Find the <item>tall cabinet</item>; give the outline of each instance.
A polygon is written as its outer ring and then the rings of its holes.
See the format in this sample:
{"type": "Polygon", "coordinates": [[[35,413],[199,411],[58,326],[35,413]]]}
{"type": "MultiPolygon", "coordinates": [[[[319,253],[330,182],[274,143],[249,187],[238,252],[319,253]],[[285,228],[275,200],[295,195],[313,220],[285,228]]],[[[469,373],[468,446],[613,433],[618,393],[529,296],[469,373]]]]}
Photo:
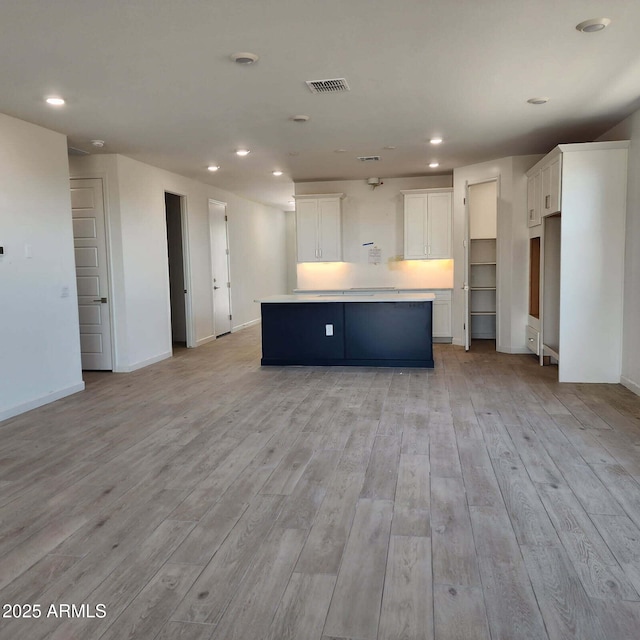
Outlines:
{"type": "Polygon", "coordinates": [[[528,188],[530,239],[529,315],[527,330],[527,345],[540,357],[540,363],[557,362],[559,382],[585,382],[618,383],[621,375],[627,160],[628,141],[559,145],[527,172],[528,188]]]}

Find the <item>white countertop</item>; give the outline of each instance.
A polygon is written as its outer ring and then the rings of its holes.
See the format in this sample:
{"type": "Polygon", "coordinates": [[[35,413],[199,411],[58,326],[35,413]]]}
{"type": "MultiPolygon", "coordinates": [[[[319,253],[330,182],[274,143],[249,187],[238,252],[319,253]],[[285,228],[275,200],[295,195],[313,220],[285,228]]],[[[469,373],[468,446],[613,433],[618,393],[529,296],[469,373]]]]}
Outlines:
{"type": "Polygon", "coordinates": [[[373,293],[365,292],[359,293],[353,292],[342,294],[299,294],[277,295],[267,297],[255,300],[255,302],[262,303],[290,303],[313,302],[426,302],[435,300],[435,294],[431,293],[398,293],[394,292],[382,293],[373,293]]]}

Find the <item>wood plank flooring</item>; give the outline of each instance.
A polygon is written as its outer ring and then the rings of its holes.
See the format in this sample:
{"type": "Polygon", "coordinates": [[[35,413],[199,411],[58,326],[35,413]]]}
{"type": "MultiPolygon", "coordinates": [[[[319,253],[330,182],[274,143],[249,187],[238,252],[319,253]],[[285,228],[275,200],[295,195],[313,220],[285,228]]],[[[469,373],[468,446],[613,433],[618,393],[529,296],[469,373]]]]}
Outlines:
{"type": "Polygon", "coordinates": [[[173,358],[130,374],[86,373],[87,391],[0,423],[0,605],[40,604],[40,618],[21,616],[21,606],[2,610],[0,640],[177,640],[636,640],[640,635],[640,398],[618,385],[557,384],[555,367],[540,368],[532,356],[499,354],[481,343],[468,353],[453,345],[435,345],[436,369],[260,367],[260,327],[253,327],[193,350],[177,350],[173,358]],[[61,605],[76,605],[76,616],[60,615],[61,605]],[[104,617],[92,617],[100,603],[107,610],[104,617]]]}

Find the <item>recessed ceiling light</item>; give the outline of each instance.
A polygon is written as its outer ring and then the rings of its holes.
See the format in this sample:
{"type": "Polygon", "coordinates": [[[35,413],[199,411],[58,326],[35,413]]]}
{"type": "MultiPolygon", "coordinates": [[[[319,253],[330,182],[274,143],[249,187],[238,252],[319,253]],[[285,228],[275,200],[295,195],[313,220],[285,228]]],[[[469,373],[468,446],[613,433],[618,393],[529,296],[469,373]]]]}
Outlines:
{"type": "Polygon", "coordinates": [[[549,98],[547,97],[535,97],[527,100],[528,103],[536,105],[546,104],[549,100],[549,98]]]}
{"type": "Polygon", "coordinates": [[[97,148],[101,148],[104,147],[106,141],[98,139],[93,139],[95,140],[91,140],[92,147],[93,146],[97,148]]]}
{"type": "Polygon", "coordinates": [[[581,32],[590,33],[600,31],[606,28],[611,22],[611,20],[607,18],[597,18],[584,21],[576,25],[576,29],[581,32]]]}
{"type": "Polygon", "coordinates": [[[215,172],[219,170],[220,166],[218,165],[211,165],[207,167],[207,170],[211,172],[215,172]]]}
{"type": "Polygon", "coordinates": [[[235,151],[238,156],[247,156],[250,152],[250,150],[246,149],[239,149],[235,151]]]}
{"type": "Polygon", "coordinates": [[[277,177],[284,175],[283,174],[283,172],[279,170],[276,170],[272,172],[272,176],[273,175],[277,177]]]}
{"type": "Polygon", "coordinates": [[[439,137],[435,137],[435,138],[430,139],[430,143],[435,145],[440,144],[443,142],[443,139],[439,137]]]}
{"type": "Polygon", "coordinates": [[[295,115],[290,118],[292,121],[302,123],[306,122],[310,120],[310,116],[302,114],[298,115],[295,115]]]}
{"type": "Polygon", "coordinates": [[[431,162],[429,165],[430,168],[437,168],[439,165],[439,163],[437,162],[431,162]]]}
{"type": "Polygon", "coordinates": [[[256,54],[248,52],[239,52],[231,55],[231,59],[238,64],[243,65],[250,65],[256,62],[260,58],[256,54]]]}
{"type": "Polygon", "coordinates": [[[61,106],[65,104],[65,100],[63,98],[55,96],[51,96],[46,98],[46,102],[50,105],[55,106],[61,106]]]}

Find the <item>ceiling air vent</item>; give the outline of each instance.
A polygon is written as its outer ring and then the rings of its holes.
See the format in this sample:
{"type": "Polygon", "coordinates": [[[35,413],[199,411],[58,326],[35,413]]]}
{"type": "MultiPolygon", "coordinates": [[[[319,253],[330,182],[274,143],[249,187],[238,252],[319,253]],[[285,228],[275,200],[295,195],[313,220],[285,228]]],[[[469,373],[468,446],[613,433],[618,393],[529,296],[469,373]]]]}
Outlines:
{"type": "Polygon", "coordinates": [[[358,161],[365,162],[378,161],[380,160],[380,156],[374,155],[376,156],[363,156],[357,157],[358,161]]]}
{"type": "Polygon", "coordinates": [[[347,91],[351,90],[345,78],[338,78],[336,79],[330,79],[310,81],[306,81],[306,84],[312,93],[334,93],[347,91]]]}

